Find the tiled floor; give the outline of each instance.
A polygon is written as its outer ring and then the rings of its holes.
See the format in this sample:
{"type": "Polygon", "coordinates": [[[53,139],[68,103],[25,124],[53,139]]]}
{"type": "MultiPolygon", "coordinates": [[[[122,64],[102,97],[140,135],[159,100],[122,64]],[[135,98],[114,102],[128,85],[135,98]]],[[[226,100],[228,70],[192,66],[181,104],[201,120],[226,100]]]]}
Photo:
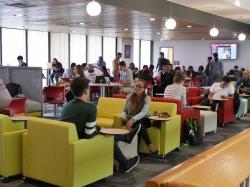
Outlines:
{"type": "MultiPolygon", "coordinates": [[[[158,158],[154,158],[150,156],[145,156],[141,157],[141,161],[139,165],[130,173],[126,173],[114,174],[114,176],[110,177],[104,181],[97,182],[93,184],[89,185],[89,187],[137,187],[144,186],[146,181],[147,180],[152,177],[159,174],[164,171],[186,160],[203,151],[208,149],[214,145],[219,143],[228,138],[250,127],[250,115],[241,120],[238,120],[232,124],[227,125],[223,128],[219,127],[216,134],[212,133],[208,133],[205,137],[203,144],[199,146],[195,146],[179,151],[174,151],[168,154],[164,160],[158,158]]],[[[39,182],[35,181],[31,181],[28,183],[22,183],[20,179],[13,179],[13,181],[7,184],[0,184],[1,187],[49,187],[53,185],[49,185],[39,182]]]]}

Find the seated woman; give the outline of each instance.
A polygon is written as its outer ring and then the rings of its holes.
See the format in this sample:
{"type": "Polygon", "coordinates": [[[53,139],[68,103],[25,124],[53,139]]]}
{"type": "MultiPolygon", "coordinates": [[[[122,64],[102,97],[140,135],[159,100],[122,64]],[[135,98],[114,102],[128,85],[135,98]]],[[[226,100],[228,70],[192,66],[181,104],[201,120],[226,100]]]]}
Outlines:
{"type": "Polygon", "coordinates": [[[148,134],[147,129],[151,126],[151,122],[148,118],[151,99],[145,92],[146,86],[146,82],[143,80],[138,80],[135,85],[135,89],[133,93],[128,95],[127,97],[125,106],[122,118],[126,124],[126,125],[128,129],[132,129],[137,128],[141,123],[141,129],[138,135],[139,135],[139,141],[142,137],[143,138],[148,147],[150,152],[153,154],[159,153],[156,147],[152,144],[148,134]]]}
{"type": "Polygon", "coordinates": [[[187,104],[186,97],[186,87],[183,86],[184,82],[185,82],[186,74],[182,71],[177,71],[174,77],[173,84],[167,86],[164,92],[164,98],[167,98],[165,97],[181,100],[182,104],[182,107],[185,108],[187,104]]]}

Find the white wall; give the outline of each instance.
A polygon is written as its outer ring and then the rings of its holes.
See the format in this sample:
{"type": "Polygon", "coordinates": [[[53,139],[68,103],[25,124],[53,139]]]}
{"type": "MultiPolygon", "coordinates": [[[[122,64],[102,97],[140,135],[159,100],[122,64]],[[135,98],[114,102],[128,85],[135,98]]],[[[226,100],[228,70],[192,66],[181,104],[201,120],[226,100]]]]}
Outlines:
{"type": "Polygon", "coordinates": [[[127,66],[131,63],[133,62],[133,39],[119,38],[118,39],[118,52],[121,52],[122,54],[122,60],[126,62],[127,66]],[[125,45],[130,45],[131,47],[131,54],[130,58],[125,58],[125,45]]]}
{"type": "Polygon", "coordinates": [[[210,44],[215,43],[237,43],[238,47],[237,60],[222,60],[222,61],[224,65],[224,71],[226,72],[233,68],[234,64],[239,66],[239,68],[245,67],[244,68],[250,69],[250,41],[241,42],[237,41],[217,41],[195,40],[182,40],[180,41],[156,41],[154,44],[154,65],[156,65],[158,60],[160,49],[160,47],[173,47],[174,49],[174,61],[180,61],[180,66],[186,66],[186,68],[191,65],[197,70],[198,66],[202,65],[205,67],[207,63],[207,57],[212,55],[211,54],[210,44]]]}

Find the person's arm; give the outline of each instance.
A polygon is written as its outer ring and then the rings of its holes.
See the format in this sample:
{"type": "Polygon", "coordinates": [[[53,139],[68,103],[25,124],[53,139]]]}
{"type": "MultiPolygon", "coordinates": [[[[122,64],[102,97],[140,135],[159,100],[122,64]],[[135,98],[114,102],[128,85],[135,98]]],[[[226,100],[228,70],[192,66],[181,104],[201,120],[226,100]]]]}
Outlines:
{"type": "Polygon", "coordinates": [[[159,58],[158,60],[156,68],[156,72],[158,70],[159,66],[159,58]]]}
{"type": "Polygon", "coordinates": [[[93,106],[93,107],[90,111],[88,117],[88,119],[85,125],[85,131],[84,131],[86,139],[87,138],[91,138],[93,137],[97,134],[98,130],[97,132],[96,121],[96,116],[97,110],[95,106],[93,106]]]}
{"type": "Polygon", "coordinates": [[[132,117],[134,123],[141,119],[142,119],[148,115],[149,111],[150,104],[151,102],[151,98],[148,96],[146,96],[144,105],[141,111],[141,112],[136,115],[132,117]]]}
{"type": "Polygon", "coordinates": [[[183,106],[181,107],[186,108],[187,104],[186,95],[186,88],[184,87],[182,91],[181,98],[182,104],[183,106]]]}

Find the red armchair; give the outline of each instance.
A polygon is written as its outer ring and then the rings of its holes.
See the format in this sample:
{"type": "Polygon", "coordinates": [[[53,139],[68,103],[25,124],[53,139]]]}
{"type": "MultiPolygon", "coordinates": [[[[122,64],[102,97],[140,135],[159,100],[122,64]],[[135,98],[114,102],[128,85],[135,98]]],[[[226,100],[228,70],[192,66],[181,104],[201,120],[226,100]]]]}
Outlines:
{"type": "Polygon", "coordinates": [[[26,98],[13,98],[8,107],[4,109],[2,109],[1,108],[0,113],[11,116],[14,116],[18,114],[25,114],[26,112],[26,98]]]}
{"type": "Polygon", "coordinates": [[[184,141],[186,140],[185,131],[185,122],[188,117],[193,117],[200,121],[200,110],[195,109],[191,108],[182,109],[182,104],[180,100],[169,98],[153,97],[152,96],[152,101],[162,102],[175,103],[177,104],[177,114],[181,115],[181,140],[184,141]]]}
{"type": "Polygon", "coordinates": [[[228,123],[234,122],[235,120],[234,107],[234,103],[232,99],[228,99],[230,100],[223,101],[221,102],[219,107],[218,110],[218,118],[217,120],[219,125],[223,126],[228,123]]]}
{"type": "Polygon", "coordinates": [[[113,93],[112,98],[126,98],[126,95],[124,94],[114,94],[113,93]]]}
{"type": "Polygon", "coordinates": [[[190,106],[200,104],[202,99],[201,93],[201,89],[198,87],[187,87],[187,95],[186,93],[187,105],[190,106]]]}

